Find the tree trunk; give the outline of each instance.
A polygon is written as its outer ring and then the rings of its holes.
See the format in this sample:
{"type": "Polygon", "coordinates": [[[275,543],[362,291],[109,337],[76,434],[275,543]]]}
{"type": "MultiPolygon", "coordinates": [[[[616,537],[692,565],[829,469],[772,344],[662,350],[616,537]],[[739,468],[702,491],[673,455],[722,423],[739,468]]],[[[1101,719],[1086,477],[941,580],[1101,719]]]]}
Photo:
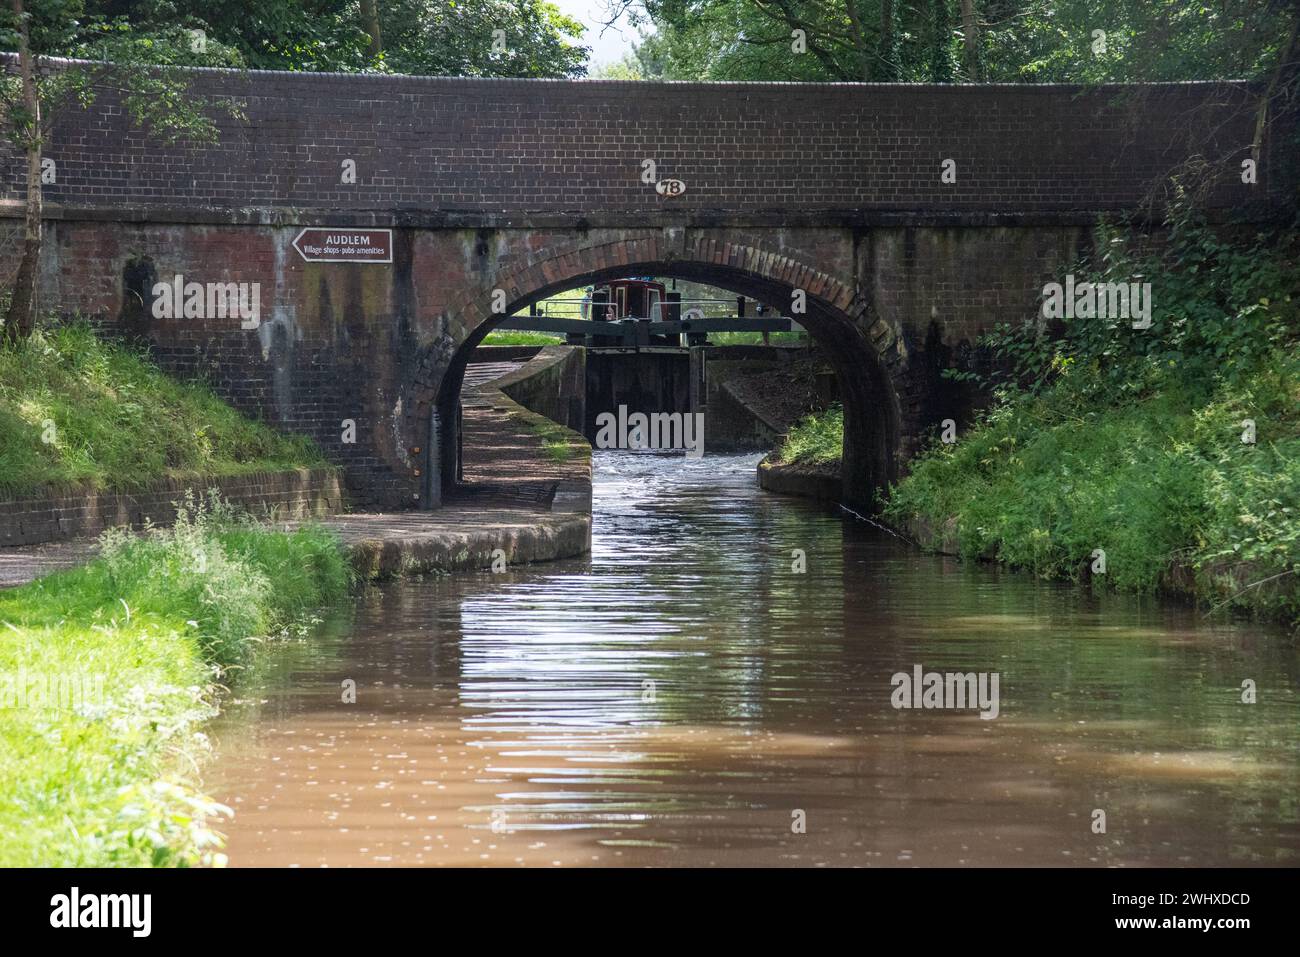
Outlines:
{"type": "Polygon", "coordinates": [[[975,7],[975,0],[960,0],[960,6],[962,21],[964,44],[964,55],[967,79],[972,82],[977,82],[981,80],[979,60],[978,31],[978,20],[975,7]]]}
{"type": "Polygon", "coordinates": [[[1266,127],[1270,103],[1281,80],[1288,71],[1294,71],[1293,56],[1297,49],[1297,42],[1300,37],[1300,11],[1297,11],[1288,39],[1282,49],[1278,63],[1269,84],[1261,98],[1257,108],[1255,130],[1251,146],[1251,155],[1257,167],[1261,158],[1261,150],[1266,127]]]}
{"type": "Polygon", "coordinates": [[[39,258],[42,243],[41,138],[40,102],[37,92],[23,0],[12,0],[12,6],[19,25],[19,62],[24,104],[28,123],[26,143],[27,171],[27,191],[23,255],[15,277],[9,311],[5,323],[5,336],[12,341],[21,341],[33,332],[37,311],[37,285],[39,258]]]}
{"type": "Polygon", "coordinates": [[[932,11],[930,65],[930,81],[938,83],[946,83],[952,81],[952,72],[948,49],[951,28],[949,19],[948,0],[932,0],[932,11]]]}
{"type": "Polygon", "coordinates": [[[847,0],[846,9],[850,24],[850,30],[854,47],[858,57],[860,68],[860,79],[865,82],[872,81],[872,72],[870,54],[859,14],[856,5],[859,0],[847,0]]]}
{"type": "Polygon", "coordinates": [[[378,57],[382,51],[382,43],[378,13],[377,0],[360,0],[360,10],[363,28],[370,38],[369,51],[369,56],[373,59],[378,57]]]}
{"type": "Polygon", "coordinates": [[[898,66],[895,55],[894,44],[894,21],[895,17],[893,0],[882,0],[881,7],[881,20],[879,50],[879,54],[882,61],[881,70],[881,79],[887,82],[892,82],[898,80],[898,66]]]}

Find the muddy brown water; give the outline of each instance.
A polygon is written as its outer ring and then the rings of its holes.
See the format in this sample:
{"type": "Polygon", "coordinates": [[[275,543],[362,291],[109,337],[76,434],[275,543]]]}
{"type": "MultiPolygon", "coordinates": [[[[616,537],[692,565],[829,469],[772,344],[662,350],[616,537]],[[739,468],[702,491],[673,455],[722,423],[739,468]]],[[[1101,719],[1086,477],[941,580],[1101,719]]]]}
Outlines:
{"type": "Polygon", "coordinates": [[[271,649],[213,729],[218,753],[207,775],[209,790],[237,812],[225,829],[231,865],[339,866],[802,865],[1294,865],[1300,855],[1300,717],[1296,645],[1277,629],[1215,619],[1159,601],[1101,594],[926,555],[856,520],[755,488],[755,456],[682,457],[597,452],[593,549],[589,559],[394,584],[369,591],[307,638],[271,649]],[[986,721],[977,709],[895,709],[893,674],[926,671],[998,674],[999,715],[986,721]],[[1256,682],[1258,703],[1241,703],[1245,679],[1256,682]],[[343,682],[355,681],[356,703],[344,703],[343,682]],[[807,571],[792,570],[801,549],[807,571]]]}

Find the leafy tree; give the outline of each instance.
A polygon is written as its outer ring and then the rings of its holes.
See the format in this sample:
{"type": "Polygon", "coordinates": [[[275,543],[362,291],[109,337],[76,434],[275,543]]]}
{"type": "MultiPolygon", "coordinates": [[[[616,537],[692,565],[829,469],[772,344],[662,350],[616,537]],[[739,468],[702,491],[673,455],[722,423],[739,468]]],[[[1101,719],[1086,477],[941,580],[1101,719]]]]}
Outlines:
{"type": "Polygon", "coordinates": [[[131,119],[169,143],[211,141],[218,130],[210,115],[214,105],[238,113],[236,103],[219,104],[187,94],[185,77],[173,68],[179,65],[229,63],[234,53],[175,22],[154,24],[150,30],[133,29],[126,20],[87,15],[82,0],[10,0],[10,6],[0,11],[0,48],[16,52],[16,71],[0,76],[0,113],[7,138],[25,156],[26,191],[23,251],[3,328],[3,337],[17,341],[31,334],[37,312],[37,275],[43,236],[42,176],[57,175],[57,168],[45,169],[44,144],[57,117],[68,107],[90,107],[99,91],[116,88],[131,119]],[[99,63],[53,62],[52,57],[99,58],[99,63]]]}
{"type": "Polygon", "coordinates": [[[962,36],[952,27],[951,0],[680,0],[638,0],[632,15],[634,21],[653,23],[658,33],[641,45],[650,45],[664,64],[666,74],[673,79],[720,79],[838,81],[916,81],[951,78],[962,36]]]}
{"type": "Polygon", "coordinates": [[[183,19],[238,52],[246,66],[256,69],[345,72],[376,71],[417,74],[558,78],[580,76],[585,72],[586,49],[577,43],[584,28],[545,0],[255,0],[88,0],[88,5],[125,17],[137,28],[161,20],[183,19]],[[503,30],[505,51],[493,47],[493,30],[503,30]]]}
{"type": "Polygon", "coordinates": [[[1016,82],[1135,82],[1258,78],[1269,74],[1280,61],[1300,11],[1297,0],[1221,0],[1191,4],[1183,0],[1038,0],[996,3],[989,1],[986,8],[995,12],[984,25],[981,54],[987,66],[989,80],[1016,82]]]}
{"type": "Polygon", "coordinates": [[[680,79],[788,79],[858,81],[1136,82],[1160,80],[1266,78],[1281,64],[1294,64],[1295,48],[1290,38],[1300,17],[1300,0],[1055,0],[611,0],[615,10],[630,8],[633,19],[653,23],[658,35],[650,42],[662,53],[670,77],[680,79]],[[806,34],[806,53],[796,54],[790,47],[795,29],[806,34]]]}
{"type": "Polygon", "coordinates": [[[582,24],[561,14],[554,5],[536,0],[380,0],[380,20],[385,38],[382,67],[397,73],[503,77],[578,77],[586,74],[587,48],[569,42],[580,38],[585,29],[582,24]]]}

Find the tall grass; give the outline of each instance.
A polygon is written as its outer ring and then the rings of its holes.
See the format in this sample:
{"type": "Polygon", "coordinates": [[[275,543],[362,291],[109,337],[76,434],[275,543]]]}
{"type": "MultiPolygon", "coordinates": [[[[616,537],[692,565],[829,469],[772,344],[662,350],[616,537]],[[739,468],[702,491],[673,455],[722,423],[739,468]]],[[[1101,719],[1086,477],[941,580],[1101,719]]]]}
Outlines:
{"type": "Polygon", "coordinates": [[[1295,618],[1300,608],[1300,363],[1290,356],[1233,387],[1223,386],[1208,401],[1198,402],[1174,385],[1126,405],[1090,407],[1076,403],[1073,391],[1059,386],[1043,397],[1005,402],[954,446],[937,446],[914,464],[911,475],[894,489],[885,513],[899,521],[920,517],[933,529],[946,524],[963,555],[992,557],[1048,577],[1076,578],[1096,548],[1106,552],[1106,580],[1118,587],[1144,592],[1175,585],[1179,569],[1190,569],[1206,598],[1258,609],[1274,617],[1295,618]],[[1243,421],[1251,417],[1258,425],[1256,444],[1242,443],[1243,421]]]}
{"type": "Polygon", "coordinates": [[[172,380],[135,348],[98,339],[89,324],[80,323],[39,330],[21,343],[0,346],[0,493],[27,493],[43,485],[88,481],[101,488],[133,488],[162,476],[184,477],[228,475],[324,465],[322,454],[307,438],[283,436],[264,424],[247,418],[223,402],[204,385],[172,380]]]}
{"type": "Polygon", "coordinates": [[[233,681],[260,642],[304,628],[314,611],[346,593],[351,571],[335,537],[316,526],[281,534],[235,514],[218,501],[189,500],[173,529],[105,535],[101,557],[87,565],[0,594],[0,682],[11,697],[19,675],[100,677],[104,696],[67,708],[5,699],[0,706],[0,865],[186,865],[220,863],[220,841],[215,828],[224,810],[196,791],[198,761],[208,746],[200,725],[214,713],[217,683],[233,681]]]}
{"type": "Polygon", "coordinates": [[[841,406],[835,405],[822,412],[812,414],[799,421],[789,432],[779,451],[779,458],[782,464],[819,464],[837,461],[841,458],[843,441],[843,410],[841,406]]]}

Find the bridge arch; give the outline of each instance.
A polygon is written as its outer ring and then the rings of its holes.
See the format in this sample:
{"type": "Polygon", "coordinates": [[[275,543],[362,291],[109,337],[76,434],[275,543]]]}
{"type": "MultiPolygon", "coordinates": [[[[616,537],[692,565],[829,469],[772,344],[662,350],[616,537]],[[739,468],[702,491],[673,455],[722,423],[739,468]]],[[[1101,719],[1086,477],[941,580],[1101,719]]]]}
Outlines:
{"type": "Polygon", "coordinates": [[[906,436],[917,431],[918,408],[909,401],[904,336],[887,322],[870,315],[867,299],[838,277],[805,260],[754,241],[726,242],[700,236],[687,243],[664,234],[611,241],[577,241],[553,248],[548,254],[498,272],[490,286],[469,290],[447,310],[445,326],[464,330],[458,341],[443,340],[423,353],[411,381],[409,426],[414,436],[432,436],[431,422],[438,423],[436,444],[431,441],[423,466],[429,476],[421,498],[428,506],[437,505],[434,489],[454,487],[458,444],[456,411],[465,369],[473,350],[504,318],[552,295],[574,287],[632,275],[652,275],[699,281],[770,303],[789,303],[796,288],[806,292],[807,313],[796,318],[824,349],[838,376],[845,413],[844,484],[846,502],[870,508],[875,490],[896,479],[906,436]],[[496,288],[505,291],[507,305],[504,314],[491,313],[491,295],[496,288]]]}

